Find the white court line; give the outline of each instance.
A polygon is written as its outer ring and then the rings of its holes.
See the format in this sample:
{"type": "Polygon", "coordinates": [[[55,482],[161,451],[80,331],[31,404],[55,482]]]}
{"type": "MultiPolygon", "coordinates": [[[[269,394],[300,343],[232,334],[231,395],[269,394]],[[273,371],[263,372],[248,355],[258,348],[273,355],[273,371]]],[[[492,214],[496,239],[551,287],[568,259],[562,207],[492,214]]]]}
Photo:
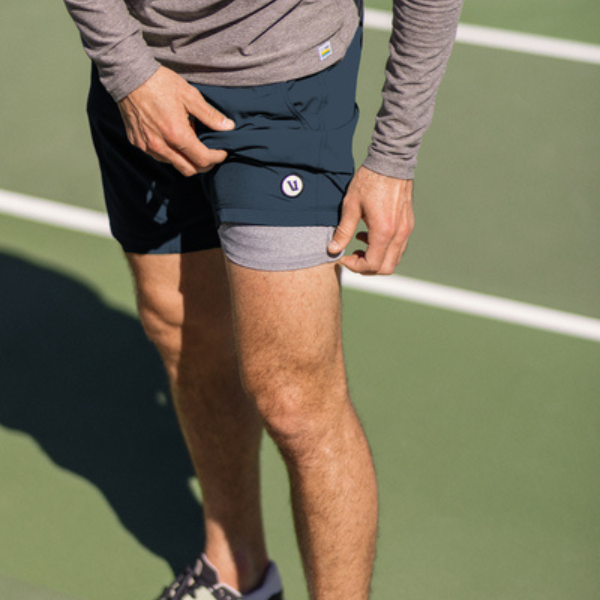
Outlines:
{"type": "MultiPolygon", "coordinates": [[[[600,46],[596,45],[536,35],[461,23],[458,27],[456,41],[462,43],[555,58],[600,65],[600,46]]],[[[391,12],[374,9],[365,9],[365,27],[383,31],[391,31],[392,21],[392,16],[391,12]]]]}
{"type": "Polygon", "coordinates": [[[453,311],[561,334],[600,342],[600,319],[592,318],[465,290],[396,275],[385,277],[364,277],[345,270],[343,278],[344,287],[453,311]]]}
{"type": "MultiPolygon", "coordinates": [[[[510,300],[395,275],[384,277],[363,277],[345,270],[343,278],[344,287],[458,312],[473,315],[584,339],[600,341],[600,320],[510,300]]],[[[110,237],[107,215],[103,213],[6,191],[0,190],[0,212],[29,220],[104,237],[110,237]]]]}
{"type": "Polygon", "coordinates": [[[42,199],[0,189],[0,213],[11,215],[33,221],[104,237],[111,237],[107,214],[96,211],[68,205],[53,201],[42,199]]]}

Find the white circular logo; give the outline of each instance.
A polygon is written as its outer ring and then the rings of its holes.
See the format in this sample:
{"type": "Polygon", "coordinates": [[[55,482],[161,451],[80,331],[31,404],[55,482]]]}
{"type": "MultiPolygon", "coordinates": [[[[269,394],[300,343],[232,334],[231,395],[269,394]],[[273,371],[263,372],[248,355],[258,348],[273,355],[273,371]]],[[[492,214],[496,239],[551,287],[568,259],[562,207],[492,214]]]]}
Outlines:
{"type": "Polygon", "coordinates": [[[282,192],[288,197],[296,197],[302,193],[304,184],[301,178],[294,174],[292,174],[285,177],[282,182],[281,185],[282,192]]]}

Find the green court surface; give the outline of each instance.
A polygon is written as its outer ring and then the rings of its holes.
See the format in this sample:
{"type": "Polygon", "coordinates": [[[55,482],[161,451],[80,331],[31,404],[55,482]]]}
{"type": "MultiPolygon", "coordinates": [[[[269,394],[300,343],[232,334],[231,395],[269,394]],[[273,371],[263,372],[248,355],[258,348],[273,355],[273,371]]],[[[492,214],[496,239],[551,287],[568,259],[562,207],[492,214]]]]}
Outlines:
{"type": "Polygon", "coordinates": [[[0,576],[0,597],[5,598],[9,598],[12,600],[36,600],[42,598],[45,600],[78,600],[72,596],[68,596],[62,593],[50,591],[28,583],[7,578],[0,576]]]}
{"type": "MultiPolygon", "coordinates": [[[[381,489],[380,541],[373,587],[373,600],[598,600],[600,541],[600,344],[346,289],[344,326],[351,390],[373,447],[381,489]]],[[[177,429],[157,356],[145,340],[137,321],[129,275],[114,241],[0,214],[0,597],[15,600],[153,600],[179,567],[192,560],[202,543],[200,498],[177,429]]],[[[457,44],[439,97],[435,120],[422,149],[417,176],[417,229],[398,273],[600,319],[599,239],[600,66],[457,44]]],[[[61,3],[21,3],[11,0],[0,7],[1,55],[0,188],[102,210],[100,184],[83,115],[88,65],[61,3]]],[[[515,2],[467,1],[463,21],[600,44],[598,4],[590,1],[515,2]]],[[[295,544],[285,472],[272,444],[266,441],[263,451],[265,507],[270,552],[283,572],[288,600],[307,598],[295,544]]],[[[357,159],[364,155],[380,89],[387,33],[367,30],[359,94],[362,116],[356,143],[357,159]]],[[[388,9],[386,2],[372,2],[373,8],[388,9]]]]}

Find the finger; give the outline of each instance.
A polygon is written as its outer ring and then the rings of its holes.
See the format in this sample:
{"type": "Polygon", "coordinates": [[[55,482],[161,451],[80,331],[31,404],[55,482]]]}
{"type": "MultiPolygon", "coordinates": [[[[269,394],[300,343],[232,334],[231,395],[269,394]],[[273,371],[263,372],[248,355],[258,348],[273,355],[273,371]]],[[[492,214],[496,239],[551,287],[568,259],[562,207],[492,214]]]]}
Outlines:
{"type": "Polygon", "coordinates": [[[402,255],[402,250],[390,246],[383,259],[380,266],[379,265],[378,273],[383,274],[392,274],[400,262],[402,255]]]}
{"type": "Polygon", "coordinates": [[[184,155],[172,150],[165,146],[165,150],[160,153],[156,153],[152,151],[146,151],[150,156],[159,162],[171,164],[176,169],[186,177],[192,176],[198,173],[198,167],[187,159],[184,155]]]}
{"type": "Polygon", "coordinates": [[[353,254],[342,259],[341,263],[352,271],[366,275],[379,273],[382,265],[386,257],[391,241],[386,229],[380,228],[369,231],[371,232],[361,231],[355,237],[360,241],[367,244],[366,250],[357,250],[353,254]]]}
{"type": "Polygon", "coordinates": [[[206,148],[200,144],[200,154],[203,158],[200,160],[201,164],[189,157],[184,143],[171,142],[158,136],[152,135],[146,142],[142,150],[156,160],[163,163],[169,163],[185,176],[191,176],[196,174],[202,170],[208,170],[215,165],[210,164],[205,160],[203,152],[206,148]]]}
{"type": "Polygon", "coordinates": [[[171,160],[168,160],[177,170],[187,177],[195,175],[199,173],[206,173],[212,169],[226,158],[227,154],[222,151],[214,151],[218,154],[212,156],[205,161],[203,160],[200,164],[197,162],[189,160],[188,156],[175,152],[171,160]],[[223,156],[221,158],[221,152],[223,156]]]}
{"type": "Polygon", "coordinates": [[[377,273],[381,272],[382,267],[388,260],[388,255],[393,244],[394,238],[393,227],[386,223],[379,223],[375,226],[369,223],[369,231],[367,235],[368,244],[365,253],[363,267],[365,271],[377,273]]]}
{"type": "Polygon", "coordinates": [[[404,215],[401,224],[398,228],[396,234],[389,245],[382,263],[381,268],[381,274],[389,274],[394,272],[396,268],[400,263],[408,245],[409,239],[414,228],[414,217],[412,213],[404,215]]]}
{"type": "Polygon", "coordinates": [[[353,271],[365,275],[372,275],[380,273],[385,256],[384,252],[381,247],[367,247],[366,251],[364,250],[357,250],[350,255],[342,258],[340,263],[353,271]]]}
{"type": "Polygon", "coordinates": [[[204,125],[211,129],[219,131],[227,131],[232,129],[236,126],[234,122],[208,103],[197,89],[190,85],[190,97],[188,100],[187,110],[204,125]]]}
{"type": "MultiPolygon", "coordinates": [[[[186,133],[182,134],[178,139],[170,141],[170,147],[173,152],[178,155],[186,162],[193,167],[193,174],[201,172],[206,172],[225,160],[227,156],[227,152],[220,150],[207,148],[195,135],[190,128],[186,133]]],[[[189,169],[185,169],[186,173],[179,168],[180,161],[174,162],[170,160],[176,168],[186,175],[189,169]]]]}
{"type": "Polygon", "coordinates": [[[344,250],[350,242],[360,221],[361,216],[359,208],[345,203],[342,208],[342,214],[340,222],[335,231],[332,239],[328,247],[328,252],[332,254],[338,254],[344,250]]]}
{"type": "Polygon", "coordinates": [[[373,275],[377,274],[377,271],[373,270],[365,257],[366,255],[364,251],[358,250],[353,253],[353,254],[345,256],[340,260],[341,264],[348,269],[356,273],[363,275],[373,275]]]}
{"type": "Polygon", "coordinates": [[[401,261],[407,248],[410,234],[405,234],[403,230],[400,230],[388,247],[379,270],[380,274],[389,274],[393,273],[401,261]]]}

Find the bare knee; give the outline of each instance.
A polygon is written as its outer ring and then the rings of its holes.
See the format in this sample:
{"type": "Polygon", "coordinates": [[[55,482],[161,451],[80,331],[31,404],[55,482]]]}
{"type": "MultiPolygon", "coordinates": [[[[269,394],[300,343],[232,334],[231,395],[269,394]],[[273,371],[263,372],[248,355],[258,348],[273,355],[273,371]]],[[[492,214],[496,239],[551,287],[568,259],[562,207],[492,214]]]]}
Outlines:
{"type": "Polygon", "coordinates": [[[247,393],[253,398],[267,431],[286,460],[297,460],[308,459],[325,444],[328,437],[333,435],[340,421],[340,417],[349,406],[349,402],[343,365],[326,359],[321,358],[313,361],[302,360],[285,362],[275,361],[252,368],[245,367],[242,371],[242,380],[247,393]]]}

